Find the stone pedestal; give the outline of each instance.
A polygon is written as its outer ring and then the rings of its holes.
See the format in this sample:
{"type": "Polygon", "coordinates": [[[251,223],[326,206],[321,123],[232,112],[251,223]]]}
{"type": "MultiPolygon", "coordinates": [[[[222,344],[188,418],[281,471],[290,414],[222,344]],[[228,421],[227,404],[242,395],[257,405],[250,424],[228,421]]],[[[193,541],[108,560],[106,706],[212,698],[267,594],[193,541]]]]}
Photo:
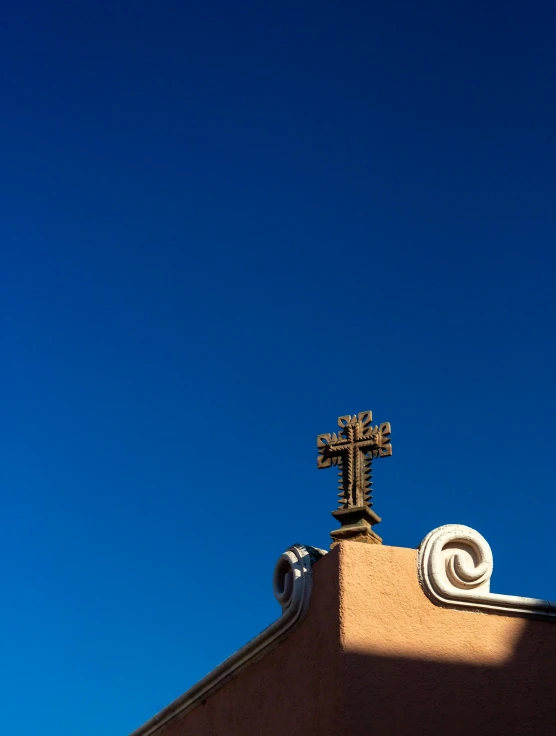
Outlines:
{"type": "Polygon", "coordinates": [[[340,528],[331,532],[332,542],[331,549],[341,541],[354,541],[372,544],[382,544],[382,538],[372,531],[372,526],[381,522],[381,518],[376,513],[366,506],[359,506],[346,509],[339,509],[331,513],[341,524],[340,528]]]}

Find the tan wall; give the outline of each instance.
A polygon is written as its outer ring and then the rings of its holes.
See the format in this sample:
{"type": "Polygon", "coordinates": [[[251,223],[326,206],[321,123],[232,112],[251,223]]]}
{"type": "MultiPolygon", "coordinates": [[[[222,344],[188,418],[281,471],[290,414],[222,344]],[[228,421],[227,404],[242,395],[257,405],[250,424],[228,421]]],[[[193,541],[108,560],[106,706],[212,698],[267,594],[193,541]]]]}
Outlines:
{"type": "Polygon", "coordinates": [[[345,733],[354,736],[366,734],[386,734],[393,736],[413,734],[446,735],[493,734],[522,736],[556,734],[556,630],[554,622],[436,607],[424,594],[417,580],[416,550],[348,543],[340,547],[341,622],[342,638],[341,715],[345,733]]]}
{"type": "Polygon", "coordinates": [[[416,550],[343,542],[314,567],[315,581],[309,614],[299,628],[261,660],[249,666],[201,705],[162,728],[156,736],[276,736],[286,734],[293,736],[383,735],[387,736],[485,734],[511,736],[556,736],[556,623],[437,607],[425,596],[417,580],[416,550]]]}
{"type": "Polygon", "coordinates": [[[262,659],[249,665],[237,676],[207,699],[206,703],[179,717],[157,731],[157,736],[277,736],[301,734],[308,736],[336,733],[331,728],[338,709],[339,694],[336,681],[340,655],[338,616],[339,605],[338,560],[337,555],[326,555],[314,568],[314,588],[307,616],[298,628],[262,659]]]}

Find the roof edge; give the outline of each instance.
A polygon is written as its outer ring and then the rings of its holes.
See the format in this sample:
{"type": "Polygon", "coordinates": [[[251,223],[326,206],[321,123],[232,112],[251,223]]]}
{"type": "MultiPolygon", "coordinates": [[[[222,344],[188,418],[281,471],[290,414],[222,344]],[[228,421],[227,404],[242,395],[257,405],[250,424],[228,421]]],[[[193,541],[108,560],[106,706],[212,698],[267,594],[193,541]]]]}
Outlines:
{"type": "Polygon", "coordinates": [[[312,567],[326,552],[318,548],[294,543],[279,558],[274,569],[273,582],[274,595],[282,607],[282,615],[267,628],[228,658],[184,693],[133,732],[129,736],[153,736],[157,730],[179,715],[191,710],[221,687],[247,665],[261,657],[290,633],[303,619],[308,611],[313,585],[312,567]]]}

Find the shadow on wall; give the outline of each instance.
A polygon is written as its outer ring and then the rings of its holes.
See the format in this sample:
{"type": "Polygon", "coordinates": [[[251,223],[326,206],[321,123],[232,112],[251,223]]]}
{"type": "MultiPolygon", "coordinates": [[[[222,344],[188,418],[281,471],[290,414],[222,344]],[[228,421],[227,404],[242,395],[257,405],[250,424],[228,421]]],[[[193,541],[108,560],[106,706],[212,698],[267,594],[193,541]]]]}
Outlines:
{"type": "MultiPolygon", "coordinates": [[[[474,664],[349,652],[343,653],[341,664],[344,696],[342,706],[342,732],[351,736],[411,736],[419,734],[450,736],[556,736],[556,631],[555,624],[539,621],[526,622],[513,654],[504,664],[479,666],[474,664]]],[[[469,642],[469,649],[473,651],[473,642],[469,642]]]]}

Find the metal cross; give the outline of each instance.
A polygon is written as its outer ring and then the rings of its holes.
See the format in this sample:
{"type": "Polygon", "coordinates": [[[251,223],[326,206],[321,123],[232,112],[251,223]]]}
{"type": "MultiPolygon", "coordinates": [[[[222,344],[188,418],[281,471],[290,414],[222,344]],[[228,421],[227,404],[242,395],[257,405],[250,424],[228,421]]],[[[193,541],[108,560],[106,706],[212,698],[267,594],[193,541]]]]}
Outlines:
{"type": "Polygon", "coordinates": [[[317,461],[318,468],[325,468],[334,465],[339,467],[339,508],[346,509],[372,506],[372,458],[389,456],[393,453],[390,438],[391,428],[388,422],[372,427],[372,411],[367,411],[354,415],[346,415],[338,418],[339,433],[318,434],[317,441],[318,454],[317,461]]]}

